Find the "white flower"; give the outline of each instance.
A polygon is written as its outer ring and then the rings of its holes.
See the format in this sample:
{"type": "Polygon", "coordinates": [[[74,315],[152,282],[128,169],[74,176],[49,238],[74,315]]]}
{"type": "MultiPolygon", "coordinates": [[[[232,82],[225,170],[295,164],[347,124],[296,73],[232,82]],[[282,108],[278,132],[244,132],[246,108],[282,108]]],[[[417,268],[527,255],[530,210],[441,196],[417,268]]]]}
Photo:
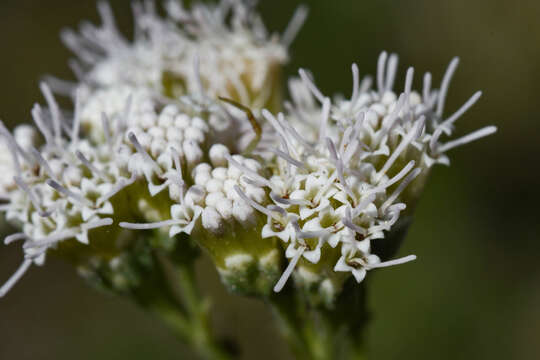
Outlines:
{"type": "MultiPolygon", "coordinates": [[[[48,108],[35,105],[32,114],[36,127],[20,126],[12,133],[0,125],[0,199],[7,201],[0,206],[7,219],[21,227],[21,232],[7,237],[5,243],[23,240],[24,262],[0,290],[2,297],[32,264],[42,265],[49,249],[60,249],[63,242],[88,245],[97,229],[118,222],[120,228],[131,230],[162,229],[172,237],[184,232],[208,250],[229,288],[267,294],[279,275],[281,250],[290,262],[273,288],[279,292],[295,270],[299,280],[319,287],[320,293],[333,294],[340,286],[336,272],[348,272],[360,283],[371,269],[404,263],[415,259],[414,255],[382,262],[372,245],[392,232],[403,213],[410,211],[433,164],[448,164],[447,151],[497,131],[492,125],[455,140],[442,140],[453,134],[455,123],[480,97],[479,91],[452,115],[444,117],[444,102],[458,60],[452,60],[439,89],[431,89],[431,74],[425,74],[422,92],[412,90],[414,70],[408,69],[403,91],[392,90],[397,71],[397,56],[384,53],[379,57],[375,90],[369,78],[360,81],[357,65],[352,65],[353,89],[350,98],[328,98],[317,88],[308,72],[300,69],[300,78],[288,81],[292,99],[282,107],[280,93],[281,66],[288,61],[287,49],[306,16],[305,8],[300,7],[283,36],[270,35],[247,1],[223,0],[215,5],[194,4],[189,10],[176,1],[166,1],[166,17],[159,16],[151,1],[134,4],[136,29],[133,42],[126,40],[116,28],[110,8],[102,2],[99,7],[103,23],[99,28],[85,23],[78,34],[67,30],[62,37],[78,57],[72,64],[80,82],[75,85],[52,79],[56,92],[75,96],[74,117],[64,115],[47,84],[41,86],[48,108]]],[[[102,261],[99,246],[91,246],[91,259],[102,261]]],[[[117,245],[119,231],[106,235],[110,244],[117,245]]]]}
{"type": "Polygon", "coordinates": [[[274,236],[289,244],[285,255],[292,260],[274,290],[280,291],[301,258],[316,264],[336,247],[343,253],[333,270],[351,272],[358,282],[362,281],[367,270],[413,260],[415,256],[384,262],[371,252],[370,243],[386,236],[407,206],[418,195],[405,189],[421,175],[427,176],[429,168],[436,163],[449,163],[445,153],[450,149],[494,132],[495,127],[487,127],[457,140],[441,143],[440,139],[443,134],[451,134],[455,120],[477,101],[481,93],[475,94],[463,107],[445,120],[442,116],[446,94],[457,60],[453,60],[439,90],[431,90],[429,74],[425,76],[423,95],[412,91],[413,69],[408,69],[405,88],[400,95],[392,91],[397,65],[397,56],[391,55],[387,65],[387,56],[384,52],[379,59],[377,81],[378,91],[371,90],[369,81],[359,81],[357,68],[353,64],[353,92],[351,98],[331,100],[318,90],[307,72],[300,70],[302,84],[295,80],[290,83],[293,101],[287,105],[288,113],[275,116],[266,110],[261,111],[264,117],[271,125],[278,141],[272,146],[259,146],[260,151],[274,154],[273,161],[265,165],[271,168],[272,176],[264,177],[231,160],[231,164],[244,172],[251,182],[266,187],[270,194],[272,204],[250,203],[269,219],[262,231],[262,237],[274,236]]]}
{"type": "MultiPolygon", "coordinates": [[[[91,87],[104,88],[125,84],[136,88],[145,87],[166,96],[175,97],[187,94],[194,96],[205,94],[212,97],[224,96],[258,108],[268,105],[280,86],[280,69],[288,60],[287,48],[292,43],[304,20],[307,12],[303,6],[299,8],[282,37],[269,34],[261,19],[247,2],[236,0],[222,0],[216,5],[194,3],[189,10],[178,1],[167,0],[165,4],[166,17],[159,16],[152,2],[134,3],[135,36],[132,43],[117,30],[111,8],[103,1],[98,7],[102,20],[102,26],[94,26],[87,23],[80,27],[79,33],[69,30],[64,31],[62,35],[64,42],[78,57],[71,64],[80,81],[91,87]],[[196,72],[192,71],[195,62],[200,69],[196,72]]],[[[65,93],[72,91],[65,87],[65,82],[56,81],[59,90],[65,93]]]]}

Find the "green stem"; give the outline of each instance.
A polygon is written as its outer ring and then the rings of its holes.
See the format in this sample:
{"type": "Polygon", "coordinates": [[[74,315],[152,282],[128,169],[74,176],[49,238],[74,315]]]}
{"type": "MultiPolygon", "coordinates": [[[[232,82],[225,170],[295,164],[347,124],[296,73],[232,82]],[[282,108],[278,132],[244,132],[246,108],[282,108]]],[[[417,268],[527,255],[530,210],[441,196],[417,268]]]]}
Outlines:
{"type": "Polygon", "coordinates": [[[109,262],[104,262],[103,266],[95,268],[95,273],[99,281],[95,281],[106,289],[129,298],[164,321],[182,341],[191,346],[204,360],[229,360],[233,358],[230,352],[215,338],[211,327],[209,302],[199,292],[196,285],[195,262],[199,254],[198,250],[189,238],[181,238],[171,244],[169,239],[157,233],[145,233],[144,237],[135,239],[130,249],[122,259],[121,266],[113,269],[109,266],[109,262]],[[118,278],[124,279],[118,282],[118,278]],[[147,245],[152,242],[152,246],[147,245]]]}
{"type": "Polygon", "coordinates": [[[152,312],[161,318],[180,339],[190,345],[192,349],[196,351],[203,359],[212,360],[232,360],[233,356],[216,341],[206,325],[206,319],[200,319],[197,317],[186,316],[179,311],[176,307],[160,304],[151,308],[152,312]]]}
{"type": "Polygon", "coordinates": [[[328,308],[321,304],[314,304],[297,289],[289,288],[267,299],[273,309],[278,321],[281,332],[297,359],[314,360],[366,360],[363,338],[364,329],[367,322],[367,312],[365,308],[364,288],[355,284],[357,288],[346,287],[342,295],[338,298],[334,307],[328,308]]]}
{"type": "Polygon", "coordinates": [[[156,258],[162,271],[170,292],[179,300],[175,302],[168,302],[166,306],[159,304],[151,309],[181,338],[188,343],[203,358],[209,360],[226,360],[233,359],[231,352],[215,339],[211,326],[209,301],[201,295],[197,288],[194,267],[194,261],[186,261],[174,262],[164,253],[157,251],[156,258]]]}

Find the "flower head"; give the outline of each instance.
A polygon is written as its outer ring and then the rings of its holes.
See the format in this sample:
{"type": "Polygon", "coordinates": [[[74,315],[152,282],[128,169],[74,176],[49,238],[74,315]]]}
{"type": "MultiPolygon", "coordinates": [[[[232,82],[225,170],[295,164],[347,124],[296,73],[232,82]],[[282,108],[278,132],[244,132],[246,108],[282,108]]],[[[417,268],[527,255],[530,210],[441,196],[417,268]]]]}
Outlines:
{"type": "Polygon", "coordinates": [[[430,168],[437,163],[449,164],[446,151],[492,133],[497,129],[490,126],[458,139],[442,143],[442,137],[451,135],[454,123],[480,96],[479,91],[457,111],[447,118],[443,117],[444,103],[450,80],[457,64],[457,59],[452,60],[439,90],[430,89],[431,75],[424,76],[424,87],[422,95],[412,90],[413,68],[408,69],[405,89],[397,94],[392,90],[397,64],[397,57],[383,53],[379,59],[377,89],[372,91],[367,80],[360,82],[357,68],[353,64],[353,90],[351,98],[331,100],[319,91],[306,71],[300,70],[301,84],[295,80],[291,84],[293,103],[288,105],[288,113],[276,115],[263,110],[264,119],[272,125],[277,141],[272,147],[260,147],[258,151],[274,154],[272,160],[266,163],[270,171],[266,178],[255,174],[231,159],[231,164],[242,170],[250,182],[265,187],[271,201],[251,204],[269,219],[261,232],[263,237],[279,237],[287,247],[286,255],[291,261],[274,290],[279,291],[296,266],[306,267],[297,273],[300,281],[319,277],[320,286],[331,272],[350,272],[358,282],[363,281],[367,270],[379,267],[394,265],[413,260],[414,256],[382,262],[372,249],[372,243],[390,234],[406,208],[413,206],[430,168]]]}
{"type": "Polygon", "coordinates": [[[300,6],[283,36],[270,35],[259,16],[247,2],[236,0],[221,0],[218,4],[212,5],[195,3],[191,8],[185,8],[180,1],[166,0],[164,5],[166,16],[160,17],[153,1],[135,2],[133,6],[135,25],[134,41],[127,40],[116,27],[112,10],[106,2],[100,2],[98,7],[102,20],[101,27],[83,23],[78,33],[71,30],[64,31],[62,37],[65,43],[78,57],[70,63],[80,81],[92,89],[123,85],[146,88],[165,96],[175,98],[187,94],[192,96],[204,94],[211,97],[224,96],[257,108],[280,105],[281,68],[288,60],[288,48],[305,19],[306,9],[300,6]],[[195,62],[198,68],[197,72],[192,71],[195,62]]]}
{"type": "MultiPolygon", "coordinates": [[[[196,5],[187,10],[175,1],[166,2],[166,17],[160,17],[151,2],[134,5],[136,28],[133,42],[126,40],[116,28],[109,6],[100,3],[103,26],[82,25],[79,33],[64,32],[64,40],[79,57],[74,66],[80,82],[71,87],[55,79],[54,89],[74,95],[75,109],[72,117],[59,107],[49,86],[41,85],[47,106],[35,105],[32,111],[35,127],[22,125],[12,133],[0,125],[0,149],[9,150],[0,157],[0,194],[7,219],[20,227],[22,232],[8,236],[4,242],[23,241],[23,264],[0,290],[2,297],[32,264],[42,265],[49,251],[68,256],[90,276],[97,267],[113,272],[132,262],[128,248],[135,240],[135,232],[149,230],[170,236],[172,242],[193,241],[208,251],[225,284],[233,291],[262,296],[281,291],[291,276],[295,285],[331,305],[349,277],[361,283],[370,269],[401,264],[415,259],[414,254],[393,260],[378,249],[383,238],[392,238],[411,213],[433,164],[449,164],[447,151],[497,131],[492,125],[455,140],[444,140],[453,133],[456,121],[481,97],[479,91],[451,116],[444,116],[444,104],[457,59],[452,60],[439,89],[431,89],[431,74],[424,75],[422,92],[413,91],[414,70],[409,67],[403,91],[393,91],[397,70],[397,56],[384,53],[379,57],[375,89],[368,78],[360,80],[357,65],[352,65],[353,87],[350,98],[324,96],[308,72],[300,70],[300,77],[289,80],[290,101],[280,104],[280,68],[287,60],[287,48],[305,17],[305,9],[300,7],[282,38],[269,35],[252,8],[242,1],[221,1],[216,6],[196,5]]],[[[146,253],[156,245],[150,240],[143,242],[146,253]]],[[[128,281],[120,276],[119,288],[128,281]]]]}

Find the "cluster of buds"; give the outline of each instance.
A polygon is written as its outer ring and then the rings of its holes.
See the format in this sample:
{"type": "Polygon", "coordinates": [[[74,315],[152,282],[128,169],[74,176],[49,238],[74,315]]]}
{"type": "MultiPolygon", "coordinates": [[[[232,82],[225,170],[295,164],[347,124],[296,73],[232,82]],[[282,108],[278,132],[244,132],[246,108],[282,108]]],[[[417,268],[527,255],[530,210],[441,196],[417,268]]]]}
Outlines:
{"type": "Polygon", "coordinates": [[[80,82],[74,83],[53,79],[41,87],[48,107],[35,106],[32,111],[35,127],[21,125],[11,134],[2,124],[0,144],[11,156],[0,158],[0,190],[7,219],[23,230],[4,239],[7,244],[22,239],[25,259],[13,276],[0,289],[0,297],[8,291],[32,264],[42,265],[48,251],[66,255],[82,268],[89,269],[96,260],[113,265],[125,257],[126,242],[138,231],[155,230],[181,242],[188,236],[208,252],[226,285],[234,292],[259,295],[280,292],[292,275],[296,287],[304,289],[331,304],[348,278],[361,282],[369,270],[415,260],[414,254],[398,259],[381,259],[376,244],[397,229],[404,218],[410,214],[433,164],[448,164],[447,150],[490,134],[496,130],[492,125],[455,140],[443,142],[443,138],[452,134],[456,120],[481,97],[478,92],[454,114],[443,117],[445,98],[458,60],[452,60],[439,89],[431,89],[431,74],[424,75],[422,93],[413,91],[413,68],[407,71],[404,91],[392,90],[397,71],[397,56],[381,53],[374,90],[369,77],[360,80],[357,65],[352,65],[353,87],[350,99],[326,97],[315,85],[310,74],[300,69],[300,77],[289,80],[290,101],[281,100],[281,68],[287,60],[287,50],[307,14],[301,6],[282,37],[268,34],[259,17],[242,1],[223,0],[215,6],[195,5],[189,10],[172,0],[165,3],[166,18],[160,17],[152,3],[134,4],[136,29],[133,43],[126,40],[116,28],[109,7],[100,3],[103,26],[82,25],[79,34],[67,30],[62,37],[79,58],[71,63],[80,82]],[[52,92],[74,96],[75,114],[69,116],[58,106],[52,92]]]}

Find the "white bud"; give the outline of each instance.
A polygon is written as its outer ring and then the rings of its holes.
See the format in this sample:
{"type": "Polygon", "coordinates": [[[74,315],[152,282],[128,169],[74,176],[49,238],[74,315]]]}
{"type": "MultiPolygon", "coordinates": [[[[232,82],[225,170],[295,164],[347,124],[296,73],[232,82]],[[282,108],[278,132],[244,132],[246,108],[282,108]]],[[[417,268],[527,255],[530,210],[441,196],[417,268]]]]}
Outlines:
{"type": "Polygon", "coordinates": [[[234,200],[233,205],[233,215],[235,219],[241,223],[246,223],[252,219],[254,212],[253,208],[248,204],[247,203],[240,199],[241,200],[234,200]]]}
{"type": "Polygon", "coordinates": [[[175,127],[179,128],[180,129],[186,129],[190,126],[191,120],[186,114],[180,114],[176,116],[174,121],[175,127]]]}
{"type": "Polygon", "coordinates": [[[227,180],[227,169],[222,167],[219,167],[212,170],[212,177],[220,180],[223,181],[227,180]]]}
{"type": "Polygon", "coordinates": [[[205,187],[208,181],[212,179],[211,174],[206,172],[197,172],[194,178],[194,180],[195,184],[201,186],[205,187]]]}
{"type": "Polygon", "coordinates": [[[202,224],[205,229],[215,232],[217,232],[220,228],[222,220],[221,216],[214,207],[207,207],[203,210],[202,215],[202,224]]]}
{"type": "Polygon", "coordinates": [[[183,142],[184,157],[185,156],[187,163],[192,165],[198,163],[203,157],[203,153],[201,149],[194,141],[187,140],[183,142]]]}
{"type": "Polygon", "coordinates": [[[184,139],[184,134],[182,130],[176,127],[171,127],[166,129],[166,133],[165,134],[166,138],[170,141],[175,141],[182,142],[184,139]]]}
{"type": "Polygon", "coordinates": [[[184,130],[184,135],[186,139],[189,139],[195,141],[195,142],[200,143],[204,142],[205,138],[205,136],[203,132],[198,128],[191,126],[184,130]]]}
{"type": "Polygon", "coordinates": [[[228,162],[226,158],[227,155],[229,155],[229,151],[227,147],[221,144],[216,144],[212,145],[209,151],[209,157],[211,162],[213,166],[217,167],[219,166],[226,167],[228,162]]]}
{"type": "Polygon", "coordinates": [[[221,201],[217,202],[218,203],[214,206],[216,209],[224,219],[229,219],[232,217],[233,209],[233,204],[231,200],[223,198],[221,201]]]}
{"type": "Polygon", "coordinates": [[[154,113],[146,112],[142,114],[142,115],[139,119],[139,124],[143,129],[147,130],[156,125],[156,118],[154,113]]]}
{"type": "Polygon", "coordinates": [[[159,138],[161,139],[165,137],[165,132],[163,128],[155,126],[153,126],[148,130],[148,134],[154,138],[159,138]]]}
{"type": "Polygon", "coordinates": [[[221,192],[211,192],[206,196],[205,201],[206,206],[211,207],[216,207],[219,202],[225,199],[225,197],[223,193],[221,192]]]}
{"type": "Polygon", "coordinates": [[[205,163],[199,163],[193,170],[192,175],[195,176],[200,173],[205,173],[210,174],[212,170],[212,168],[209,164],[205,163]]]}
{"type": "Polygon", "coordinates": [[[223,188],[223,182],[220,180],[213,178],[208,181],[207,182],[205,186],[206,186],[206,190],[209,192],[220,192],[223,188]]]}

